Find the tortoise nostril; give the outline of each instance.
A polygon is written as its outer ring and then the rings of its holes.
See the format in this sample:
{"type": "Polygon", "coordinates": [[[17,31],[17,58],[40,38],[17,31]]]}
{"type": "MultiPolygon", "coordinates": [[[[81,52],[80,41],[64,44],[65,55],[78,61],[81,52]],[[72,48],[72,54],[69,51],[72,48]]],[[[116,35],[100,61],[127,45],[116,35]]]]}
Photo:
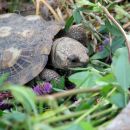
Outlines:
{"type": "Polygon", "coordinates": [[[78,57],[74,55],[70,55],[72,56],[68,57],[69,61],[73,63],[75,63],[79,62],[79,57],[78,57]]]}

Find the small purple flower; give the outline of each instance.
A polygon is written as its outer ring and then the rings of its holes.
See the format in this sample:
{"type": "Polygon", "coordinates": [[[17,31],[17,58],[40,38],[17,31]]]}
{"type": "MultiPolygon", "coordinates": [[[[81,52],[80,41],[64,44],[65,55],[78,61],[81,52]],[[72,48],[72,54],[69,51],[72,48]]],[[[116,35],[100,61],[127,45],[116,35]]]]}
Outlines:
{"type": "Polygon", "coordinates": [[[45,82],[44,85],[44,90],[48,93],[50,93],[52,90],[52,86],[49,82],[45,82]]]}
{"type": "Polygon", "coordinates": [[[6,99],[11,99],[12,97],[11,93],[9,92],[0,92],[0,110],[4,110],[7,109],[5,110],[9,109],[8,110],[12,108],[14,106],[10,103],[6,101],[10,101],[6,99]]]}
{"type": "Polygon", "coordinates": [[[39,84],[34,87],[33,90],[37,95],[44,95],[50,93],[52,90],[52,85],[48,82],[43,83],[45,84],[39,84]]]}
{"type": "Polygon", "coordinates": [[[12,104],[6,103],[3,101],[1,101],[0,104],[0,110],[7,110],[8,108],[8,110],[12,108],[14,106],[12,104]]]}
{"type": "Polygon", "coordinates": [[[99,46],[98,48],[99,52],[103,51],[104,47],[103,45],[99,45],[99,46]]]}
{"type": "Polygon", "coordinates": [[[106,37],[104,41],[103,40],[103,45],[108,45],[110,43],[110,39],[106,37]]]}

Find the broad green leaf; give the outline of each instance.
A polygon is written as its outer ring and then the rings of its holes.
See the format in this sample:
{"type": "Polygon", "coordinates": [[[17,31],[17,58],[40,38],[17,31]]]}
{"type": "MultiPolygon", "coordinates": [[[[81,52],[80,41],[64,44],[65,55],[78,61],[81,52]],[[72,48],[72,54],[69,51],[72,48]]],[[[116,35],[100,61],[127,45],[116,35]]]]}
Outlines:
{"type": "Polygon", "coordinates": [[[101,95],[104,97],[107,97],[109,93],[109,91],[110,93],[113,88],[113,86],[111,85],[105,85],[107,86],[102,87],[101,91],[101,95]]]}
{"type": "Polygon", "coordinates": [[[117,26],[108,20],[106,20],[105,23],[107,30],[114,36],[121,37],[119,36],[123,37],[123,36],[121,32],[117,26]]]}
{"type": "Polygon", "coordinates": [[[97,130],[94,128],[93,127],[91,124],[92,123],[86,122],[80,122],[79,124],[83,129],[84,130],[97,130]]]}
{"type": "Polygon", "coordinates": [[[98,52],[91,57],[92,60],[101,59],[103,59],[109,56],[109,52],[104,50],[100,52],[98,52]]]}
{"type": "Polygon", "coordinates": [[[77,124],[74,124],[72,125],[68,128],[64,130],[84,130],[81,128],[82,127],[77,124]]]}
{"type": "Polygon", "coordinates": [[[126,103],[125,105],[125,99],[126,101],[125,97],[123,93],[116,92],[113,94],[112,95],[109,100],[111,101],[111,103],[115,104],[118,108],[122,108],[125,107],[126,103]]]}
{"type": "Polygon", "coordinates": [[[71,125],[69,128],[65,129],[66,130],[97,130],[94,128],[93,127],[91,124],[92,123],[86,122],[82,122],[84,121],[80,122],[81,123],[71,125]]]}
{"type": "Polygon", "coordinates": [[[103,59],[109,56],[110,52],[106,49],[105,48],[100,52],[98,52],[91,57],[92,60],[101,59],[103,59]]]}
{"type": "Polygon", "coordinates": [[[116,51],[112,60],[112,66],[111,64],[112,70],[113,72],[117,80],[117,81],[122,88],[123,90],[124,88],[124,90],[129,88],[130,84],[130,62],[128,60],[128,51],[126,47],[122,48],[121,48],[116,51]]]}
{"type": "Polygon", "coordinates": [[[4,114],[3,118],[5,118],[7,120],[18,122],[24,122],[26,120],[27,116],[25,113],[23,113],[16,111],[12,111],[12,112],[4,114]]]}
{"type": "Polygon", "coordinates": [[[123,47],[125,44],[125,39],[123,35],[117,26],[108,20],[106,20],[105,23],[107,31],[111,33],[114,37],[112,40],[112,43],[111,48],[113,54],[118,48],[119,48],[123,47]]]}
{"type": "Polygon", "coordinates": [[[111,74],[108,74],[103,77],[102,77],[98,80],[95,82],[99,85],[104,85],[105,86],[111,84],[117,84],[116,78],[115,78],[114,74],[110,73],[111,74]]]}
{"type": "Polygon", "coordinates": [[[84,72],[79,72],[74,74],[69,77],[69,80],[75,84],[76,84],[77,87],[94,87],[92,86],[96,85],[96,80],[102,77],[98,72],[92,71],[82,71],[84,72]]]}
{"type": "Polygon", "coordinates": [[[106,33],[107,31],[107,29],[105,25],[101,25],[98,31],[100,33],[106,33]]]}
{"type": "Polygon", "coordinates": [[[124,37],[115,37],[112,41],[112,43],[111,48],[113,54],[118,48],[121,48],[125,46],[125,41],[124,37]]]}
{"type": "Polygon", "coordinates": [[[73,12],[74,21],[78,24],[80,24],[82,19],[82,17],[80,13],[80,11],[77,7],[73,12]]]}

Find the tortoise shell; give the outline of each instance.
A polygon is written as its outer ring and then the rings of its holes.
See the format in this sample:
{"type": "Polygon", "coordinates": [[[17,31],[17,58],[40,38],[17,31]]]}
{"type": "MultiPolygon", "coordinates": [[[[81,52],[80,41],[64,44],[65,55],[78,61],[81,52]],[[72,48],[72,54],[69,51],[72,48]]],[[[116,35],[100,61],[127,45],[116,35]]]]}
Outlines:
{"type": "Polygon", "coordinates": [[[23,84],[24,84],[31,80],[39,74],[44,68],[47,62],[48,58],[48,54],[49,54],[51,49],[52,43],[54,37],[58,32],[61,28],[62,26],[53,21],[47,21],[43,20],[40,16],[29,16],[25,17],[12,13],[8,14],[0,15],[0,76],[6,73],[8,73],[8,77],[7,81],[14,83],[23,84]]]}

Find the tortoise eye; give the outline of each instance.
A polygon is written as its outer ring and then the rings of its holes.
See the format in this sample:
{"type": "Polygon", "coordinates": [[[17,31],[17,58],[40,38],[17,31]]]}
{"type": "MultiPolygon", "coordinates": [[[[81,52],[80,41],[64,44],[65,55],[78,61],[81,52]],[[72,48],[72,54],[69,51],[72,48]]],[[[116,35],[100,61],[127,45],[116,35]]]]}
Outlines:
{"type": "Polygon", "coordinates": [[[79,62],[79,57],[74,55],[72,55],[68,57],[68,60],[73,63],[75,63],[79,62]]]}

